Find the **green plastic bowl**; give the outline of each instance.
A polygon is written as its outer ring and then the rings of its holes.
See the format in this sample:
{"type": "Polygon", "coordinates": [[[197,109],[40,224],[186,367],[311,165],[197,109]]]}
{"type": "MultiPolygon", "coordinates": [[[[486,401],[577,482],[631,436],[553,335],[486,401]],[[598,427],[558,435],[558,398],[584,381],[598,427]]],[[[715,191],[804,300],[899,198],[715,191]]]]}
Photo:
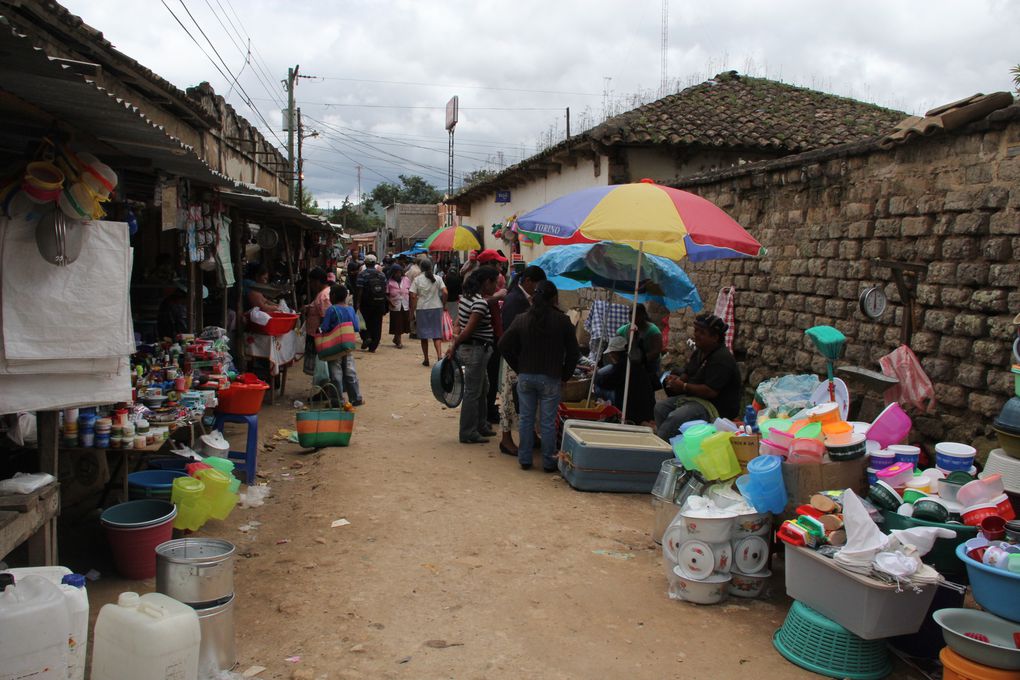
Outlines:
{"type": "Polygon", "coordinates": [[[829,677],[859,680],[879,680],[893,671],[885,640],[864,640],[840,625],[798,601],[794,601],[782,626],[773,636],[773,645],[780,654],[791,662],[810,671],[829,677]]]}

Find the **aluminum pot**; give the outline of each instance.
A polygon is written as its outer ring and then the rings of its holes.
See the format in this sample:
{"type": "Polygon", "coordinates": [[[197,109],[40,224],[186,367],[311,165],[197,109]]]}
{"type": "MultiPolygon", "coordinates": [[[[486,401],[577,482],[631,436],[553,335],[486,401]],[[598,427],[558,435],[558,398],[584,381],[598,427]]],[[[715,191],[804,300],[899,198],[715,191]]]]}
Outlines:
{"type": "Polygon", "coordinates": [[[655,511],[655,521],[652,534],[652,538],[656,543],[662,544],[663,534],[680,510],[680,507],[669,501],[653,496],[652,499],[652,505],[655,511]]]}
{"type": "Polygon", "coordinates": [[[158,592],[198,608],[206,604],[222,601],[234,594],[233,567],[235,546],[228,541],[210,538],[182,538],[165,542],[156,547],[156,588],[158,592]]]}
{"type": "Polygon", "coordinates": [[[214,678],[219,671],[230,671],[237,663],[235,641],[234,608],[235,598],[232,594],[225,602],[208,607],[195,609],[199,619],[201,634],[199,661],[199,678],[214,678]]]}

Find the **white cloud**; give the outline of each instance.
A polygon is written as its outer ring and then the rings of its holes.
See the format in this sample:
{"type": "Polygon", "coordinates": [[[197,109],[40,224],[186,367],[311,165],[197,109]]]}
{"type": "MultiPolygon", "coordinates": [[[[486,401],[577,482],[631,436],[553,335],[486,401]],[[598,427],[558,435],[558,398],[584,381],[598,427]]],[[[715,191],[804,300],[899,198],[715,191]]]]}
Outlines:
{"type": "MultiPolygon", "coordinates": [[[[362,190],[400,174],[420,174],[445,189],[446,145],[442,108],[450,95],[459,94],[462,110],[457,135],[456,173],[492,166],[501,150],[506,164],[534,152],[536,141],[554,127],[563,134],[565,106],[571,108],[574,132],[585,109],[598,118],[606,86],[616,98],[659,87],[661,3],[654,0],[609,1],[491,0],[331,0],[165,0],[207,52],[211,51],[184,11],[186,4],[235,74],[243,67],[249,36],[267,74],[246,65],[239,81],[279,135],[279,111],[288,66],[300,64],[302,74],[351,79],[301,80],[296,93],[304,114],[332,127],[308,121],[324,135],[306,142],[306,184],[319,199],[336,202],[356,193],[356,163],[362,163],[362,190]],[[399,81],[416,85],[361,81],[399,81]],[[231,26],[244,26],[239,37],[231,26]]],[[[821,3],[804,0],[726,0],[711,3],[671,0],[668,59],[670,80],[683,86],[731,68],[917,113],[973,93],[1010,89],[1009,68],[1020,60],[1015,50],[1015,28],[1020,25],[1020,3],[997,0],[935,0],[922,4],[864,0],[854,3],[821,3]]],[[[183,88],[207,80],[223,95],[231,88],[159,2],[130,0],[65,0],[64,4],[131,57],[183,88]]],[[[258,120],[234,91],[229,101],[253,122],[258,120]]]]}

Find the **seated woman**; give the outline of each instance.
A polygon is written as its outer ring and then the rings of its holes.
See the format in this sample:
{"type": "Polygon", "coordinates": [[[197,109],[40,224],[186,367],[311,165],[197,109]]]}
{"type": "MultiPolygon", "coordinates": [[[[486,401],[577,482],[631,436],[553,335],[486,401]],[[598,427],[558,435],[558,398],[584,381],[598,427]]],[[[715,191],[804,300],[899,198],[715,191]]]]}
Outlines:
{"type": "Polygon", "coordinates": [[[249,274],[250,278],[243,279],[244,294],[246,311],[255,307],[259,308],[267,313],[279,311],[279,305],[273,303],[262,293],[254,288],[254,284],[258,284],[265,285],[269,283],[269,272],[265,265],[259,264],[253,266],[249,274]]]}
{"type": "MultiPolygon", "coordinates": [[[[597,395],[610,401],[617,408],[623,411],[623,403],[627,374],[627,340],[619,335],[610,339],[607,347],[603,354],[604,365],[596,371],[594,378],[597,395]]],[[[653,420],[655,402],[653,382],[640,362],[631,359],[630,386],[627,392],[627,421],[642,424],[653,420]]]]}

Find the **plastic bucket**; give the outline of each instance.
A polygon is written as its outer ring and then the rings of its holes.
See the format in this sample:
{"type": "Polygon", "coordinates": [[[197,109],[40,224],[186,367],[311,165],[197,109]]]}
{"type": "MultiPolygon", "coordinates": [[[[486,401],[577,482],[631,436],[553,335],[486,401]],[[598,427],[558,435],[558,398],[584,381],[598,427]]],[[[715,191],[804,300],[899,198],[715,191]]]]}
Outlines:
{"type": "Polygon", "coordinates": [[[169,500],[171,496],[172,485],[175,478],[185,476],[185,472],[170,470],[144,470],[128,474],[129,492],[129,498],[133,500],[151,498],[169,500]]]}
{"type": "Polygon", "coordinates": [[[107,538],[112,550],[117,571],[126,578],[137,580],[154,577],[156,570],[156,547],[172,537],[173,521],[178,511],[173,504],[162,500],[147,499],[131,501],[113,506],[102,513],[100,519],[106,531],[107,538]]]}
{"type": "Polygon", "coordinates": [[[877,441],[884,448],[900,443],[909,433],[912,423],[909,417],[897,403],[893,402],[886,407],[876,418],[867,432],[867,439],[877,441]]]}
{"type": "Polygon", "coordinates": [[[967,471],[973,465],[976,453],[976,448],[965,444],[953,442],[940,442],[935,445],[936,466],[942,470],[957,471],[967,471]]]}

